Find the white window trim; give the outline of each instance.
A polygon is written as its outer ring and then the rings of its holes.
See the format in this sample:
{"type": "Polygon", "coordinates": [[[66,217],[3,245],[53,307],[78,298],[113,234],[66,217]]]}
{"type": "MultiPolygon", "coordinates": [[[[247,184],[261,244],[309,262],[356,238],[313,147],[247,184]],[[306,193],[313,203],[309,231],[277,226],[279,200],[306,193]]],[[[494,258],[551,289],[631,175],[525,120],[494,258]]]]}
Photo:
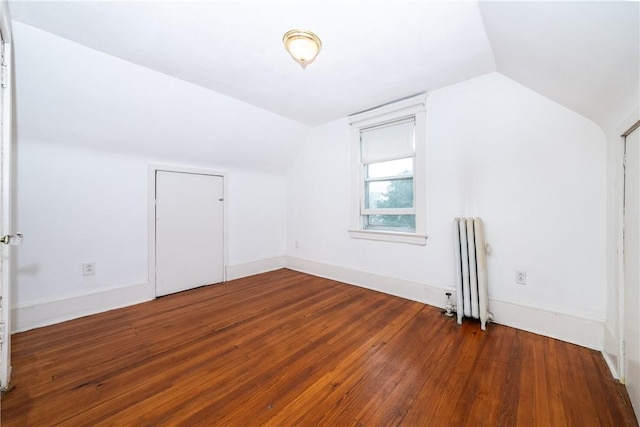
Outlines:
{"type": "Polygon", "coordinates": [[[426,229],[426,102],[427,94],[423,93],[412,97],[349,116],[349,121],[351,128],[351,187],[350,226],[349,233],[352,238],[425,245],[427,240],[426,229]],[[414,204],[416,228],[415,233],[390,231],[366,230],[362,228],[362,199],[364,180],[364,169],[361,165],[360,133],[362,129],[386,122],[402,119],[413,115],[415,119],[415,150],[413,178],[414,182],[414,204]]]}

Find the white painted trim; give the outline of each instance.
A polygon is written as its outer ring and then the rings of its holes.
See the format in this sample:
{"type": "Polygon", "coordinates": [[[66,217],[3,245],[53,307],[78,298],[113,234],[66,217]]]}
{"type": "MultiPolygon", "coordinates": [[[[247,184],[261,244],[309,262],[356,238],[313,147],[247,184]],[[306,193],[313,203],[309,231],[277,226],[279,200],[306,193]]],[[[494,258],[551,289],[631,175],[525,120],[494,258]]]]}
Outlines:
{"type": "MultiPolygon", "coordinates": [[[[603,348],[604,320],[548,310],[496,299],[490,298],[489,307],[494,316],[493,322],[554,338],[601,351],[603,348]]],[[[294,257],[287,257],[286,266],[290,269],[382,292],[442,308],[446,301],[445,292],[451,292],[455,296],[455,287],[442,288],[406,280],[389,277],[294,257]]]]}
{"type": "Polygon", "coordinates": [[[454,292],[454,288],[439,288],[401,279],[384,276],[361,271],[289,256],[286,259],[286,267],[293,270],[369,289],[378,291],[438,307],[444,308],[446,300],[445,292],[454,292]]]}
{"type": "Polygon", "coordinates": [[[597,350],[602,351],[604,343],[604,320],[582,317],[571,314],[547,310],[490,298],[489,307],[494,316],[492,321],[504,325],[568,342],[597,350]]]}
{"type": "Polygon", "coordinates": [[[616,210],[615,214],[617,223],[616,231],[617,259],[617,283],[614,285],[617,287],[618,329],[617,346],[618,356],[618,378],[623,380],[625,375],[624,358],[624,289],[625,285],[624,278],[624,184],[625,180],[624,163],[624,159],[626,147],[626,142],[624,137],[620,137],[622,143],[615,147],[616,153],[616,168],[615,172],[616,176],[615,181],[621,185],[615,186],[616,192],[615,196],[616,200],[616,210]]]}
{"type": "Polygon", "coordinates": [[[350,125],[357,124],[358,127],[366,127],[380,122],[382,116],[391,116],[389,117],[384,117],[382,121],[389,119],[393,120],[400,117],[413,115],[420,111],[424,111],[424,107],[428,95],[426,92],[420,94],[372,108],[368,110],[350,115],[348,118],[350,125]]]}
{"type": "Polygon", "coordinates": [[[604,343],[602,353],[605,360],[611,372],[613,377],[620,380],[619,369],[619,356],[616,354],[608,352],[607,349],[613,348],[617,349],[617,341],[613,333],[605,322],[604,333],[604,343]]]}
{"type": "Polygon", "coordinates": [[[284,256],[264,259],[246,263],[229,266],[227,268],[227,280],[231,280],[276,270],[286,267],[286,260],[284,256]]]}
{"type": "MultiPolygon", "coordinates": [[[[70,320],[85,316],[125,307],[155,299],[155,287],[152,281],[129,286],[102,288],[89,292],[67,295],[62,297],[25,302],[14,306],[11,311],[14,326],[12,333],[21,332],[70,320]]],[[[227,267],[227,280],[230,280],[284,268],[286,263],[284,256],[259,260],[227,267]]]]}
{"type": "Polygon", "coordinates": [[[423,234],[392,232],[388,232],[376,230],[348,230],[350,237],[358,239],[362,239],[384,241],[404,243],[426,246],[427,236],[423,234]]]}
{"type": "MultiPolygon", "coordinates": [[[[227,273],[230,280],[274,270],[285,267],[294,270],[393,295],[438,307],[443,308],[446,301],[445,292],[455,293],[453,286],[449,288],[443,288],[401,279],[389,277],[294,257],[275,257],[262,260],[230,266],[227,273]]],[[[20,332],[114,309],[149,301],[155,299],[155,290],[151,283],[142,283],[135,285],[113,288],[103,288],[90,293],[79,294],[53,299],[27,302],[13,307],[12,314],[14,328],[13,332],[20,332]]],[[[494,315],[494,322],[569,342],[602,351],[604,332],[604,321],[600,319],[588,318],[566,313],[562,313],[494,299],[490,299],[490,308],[494,315]]],[[[605,359],[611,368],[613,376],[617,377],[610,356],[605,354],[605,359]]]]}
{"type": "Polygon", "coordinates": [[[154,287],[149,283],[142,283],[130,286],[99,289],[89,293],[79,294],[52,299],[27,302],[14,306],[12,310],[13,326],[13,333],[20,332],[57,323],[132,305],[155,299],[154,287]]]}
{"type": "Polygon", "coordinates": [[[350,175],[350,224],[349,235],[353,238],[413,244],[426,245],[426,137],[426,106],[427,92],[422,94],[387,104],[383,106],[349,116],[350,134],[350,160],[351,164],[350,175]],[[415,122],[415,144],[413,186],[414,190],[415,234],[414,238],[408,238],[407,233],[397,232],[378,232],[363,229],[363,201],[365,175],[361,158],[361,129],[374,125],[395,121],[413,115],[415,122]]]}
{"type": "Polygon", "coordinates": [[[624,384],[625,374],[625,364],[624,345],[625,329],[624,325],[625,311],[624,297],[625,293],[624,270],[624,195],[625,181],[624,158],[626,150],[626,138],[624,135],[640,118],[640,109],[637,109],[616,126],[616,134],[620,143],[615,147],[616,155],[616,160],[615,181],[621,184],[616,187],[615,202],[616,210],[615,214],[617,223],[617,234],[616,238],[617,248],[617,283],[616,283],[618,299],[618,334],[617,345],[618,349],[617,366],[617,373],[618,377],[624,384]]]}
{"type": "Polygon", "coordinates": [[[625,383],[620,379],[618,372],[618,368],[617,370],[618,365],[612,355],[604,351],[600,351],[611,373],[613,378],[619,381],[623,384],[625,383]]]}
{"type": "Polygon", "coordinates": [[[616,283],[613,285],[617,288],[618,329],[618,336],[616,342],[618,357],[617,373],[619,380],[624,381],[625,370],[624,363],[624,296],[625,290],[624,273],[624,184],[625,180],[624,163],[624,159],[626,148],[626,144],[625,137],[619,137],[620,142],[615,148],[615,181],[620,185],[615,185],[615,199],[616,209],[615,213],[616,229],[616,254],[617,258],[616,269],[616,283]]]}
{"type": "Polygon", "coordinates": [[[223,200],[224,198],[223,213],[223,281],[227,281],[226,273],[228,264],[228,208],[229,204],[228,185],[228,177],[226,172],[184,166],[149,164],[148,167],[148,280],[151,284],[155,294],[156,262],[156,253],[155,249],[156,243],[155,216],[156,173],[158,171],[198,174],[215,176],[219,176],[223,178],[223,200]]]}
{"type": "MultiPolygon", "coordinates": [[[[2,120],[4,124],[2,128],[1,149],[2,164],[1,171],[2,175],[1,186],[3,212],[0,235],[11,234],[15,233],[12,216],[13,212],[12,204],[13,186],[14,143],[13,138],[13,92],[14,88],[13,73],[14,69],[11,21],[8,2],[3,0],[0,3],[0,26],[4,39],[6,70],[6,87],[2,92],[2,100],[4,108],[2,112],[2,120]]],[[[0,389],[8,389],[11,381],[11,343],[10,332],[12,328],[12,323],[10,310],[11,292],[11,285],[12,252],[15,250],[8,245],[0,245],[0,255],[2,259],[1,274],[2,316],[3,329],[1,338],[3,342],[0,348],[0,389]]]]}

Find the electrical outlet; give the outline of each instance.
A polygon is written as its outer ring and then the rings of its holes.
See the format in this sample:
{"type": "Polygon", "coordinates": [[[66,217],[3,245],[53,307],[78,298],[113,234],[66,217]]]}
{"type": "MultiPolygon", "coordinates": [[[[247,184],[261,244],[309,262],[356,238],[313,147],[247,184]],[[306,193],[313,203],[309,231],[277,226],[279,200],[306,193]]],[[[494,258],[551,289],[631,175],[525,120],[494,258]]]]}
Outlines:
{"type": "Polygon", "coordinates": [[[299,241],[297,240],[296,239],[294,245],[297,250],[299,247],[299,241]]]}
{"type": "Polygon", "coordinates": [[[82,275],[85,276],[91,275],[95,275],[96,266],[95,262],[91,262],[89,263],[83,263],[82,266],[82,275]]]}
{"type": "Polygon", "coordinates": [[[515,282],[518,284],[525,285],[526,283],[526,272],[520,271],[516,271],[516,275],[515,282]]]}

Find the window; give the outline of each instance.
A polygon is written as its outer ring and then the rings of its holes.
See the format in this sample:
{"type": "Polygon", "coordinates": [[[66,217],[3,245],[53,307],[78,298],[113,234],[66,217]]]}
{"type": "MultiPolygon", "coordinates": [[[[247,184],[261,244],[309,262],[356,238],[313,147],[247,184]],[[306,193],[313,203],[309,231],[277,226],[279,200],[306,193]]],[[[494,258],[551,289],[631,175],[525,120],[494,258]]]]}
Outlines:
{"type": "Polygon", "coordinates": [[[370,230],[382,230],[408,232],[415,232],[415,216],[413,175],[415,155],[414,118],[411,118],[361,129],[360,134],[361,167],[364,168],[363,175],[364,183],[361,187],[361,213],[363,217],[363,229],[370,230]]]}
{"type": "Polygon", "coordinates": [[[426,244],[425,225],[425,107],[426,94],[424,94],[351,116],[352,162],[352,226],[350,231],[351,237],[419,244],[426,244]]]}

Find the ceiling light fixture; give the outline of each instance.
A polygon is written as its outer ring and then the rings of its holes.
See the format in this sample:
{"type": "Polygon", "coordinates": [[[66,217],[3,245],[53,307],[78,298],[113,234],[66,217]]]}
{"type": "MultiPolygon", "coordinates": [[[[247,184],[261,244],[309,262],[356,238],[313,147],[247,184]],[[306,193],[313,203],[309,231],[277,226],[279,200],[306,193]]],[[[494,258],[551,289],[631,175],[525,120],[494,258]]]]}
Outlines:
{"type": "Polygon", "coordinates": [[[304,70],[307,65],[313,62],[321,50],[322,44],[318,36],[307,30],[294,29],[285,33],[283,37],[283,42],[286,49],[297,63],[298,62],[304,70]]]}

